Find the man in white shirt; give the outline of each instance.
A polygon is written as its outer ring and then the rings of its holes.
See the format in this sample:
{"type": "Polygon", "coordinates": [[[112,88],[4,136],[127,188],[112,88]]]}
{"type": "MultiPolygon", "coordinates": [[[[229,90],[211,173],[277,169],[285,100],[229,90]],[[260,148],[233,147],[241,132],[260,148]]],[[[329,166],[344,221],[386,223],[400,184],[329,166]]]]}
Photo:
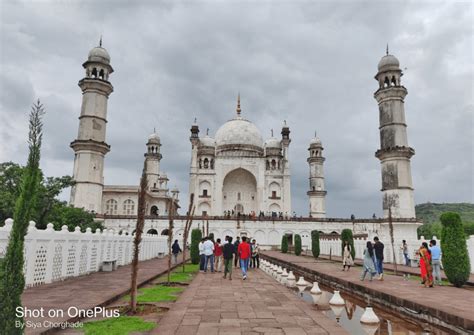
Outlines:
{"type": "Polygon", "coordinates": [[[214,243],[209,237],[205,237],[205,241],[203,244],[203,250],[205,257],[204,272],[207,272],[208,264],[210,261],[211,272],[214,272],[214,243]]]}
{"type": "Polygon", "coordinates": [[[198,246],[199,250],[200,262],[200,268],[199,266],[200,272],[204,272],[205,257],[204,250],[204,243],[205,239],[204,238],[199,242],[198,246]]]}

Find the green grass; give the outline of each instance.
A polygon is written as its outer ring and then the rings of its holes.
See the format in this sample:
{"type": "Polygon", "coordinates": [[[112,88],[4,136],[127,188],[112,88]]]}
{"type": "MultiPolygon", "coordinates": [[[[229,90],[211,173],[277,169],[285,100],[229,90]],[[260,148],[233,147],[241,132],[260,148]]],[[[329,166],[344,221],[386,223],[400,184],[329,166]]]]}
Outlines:
{"type": "Polygon", "coordinates": [[[127,335],[132,332],[145,331],[149,331],[155,327],[155,323],[151,322],[146,322],[139,317],[121,316],[117,318],[111,318],[104,320],[99,321],[95,321],[84,323],[84,327],[85,335],[127,335]]]}
{"type": "MultiPolygon", "coordinates": [[[[195,273],[199,271],[199,264],[189,264],[189,263],[185,265],[185,273],[195,273]]],[[[182,265],[178,267],[172,272],[180,273],[181,272],[182,274],[182,265]]]]}
{"type": "MultiPolygon", "coordinates": [[[[185,266],[185,270],[183,273],[182,269],[182,265],[176,268],[171,272],[170,277],[170,281],[173,282],[188,282],[192,280],[193,278],[193,274],[197,273],[199,269],[199,265],[190,264],[186,264],[185,266]]],[[[167,280],[167,274],[160,276],[159,281],[160,282],[166,282],[167,280]]]]}
{"type": "MultiPolygon", "coordinates": [[[[152,302],[167,301],[175,301],[177,298],[177,293],[183,292],[183,288],[177,287],[173,287],[158,285],[148,288],[143,288],[138,290],[137,302],[142,303],[152,302]]],[[[128,294],[125,298],[125,300],[129,301],[130,297],[128,294]]]]}

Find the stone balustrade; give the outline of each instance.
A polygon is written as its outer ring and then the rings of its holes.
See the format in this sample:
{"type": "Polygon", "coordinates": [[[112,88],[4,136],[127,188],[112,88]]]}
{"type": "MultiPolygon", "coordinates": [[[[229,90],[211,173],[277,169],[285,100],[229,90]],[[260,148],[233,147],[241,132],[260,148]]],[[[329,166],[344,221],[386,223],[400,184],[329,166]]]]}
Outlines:
{"type": "MultiPolygon", "coordinates": [[[[116,261],[116,265],[120,266],[131,263],[133,255],[133,235],[125,231],[120,235],[112,230],[104,230],[100,232],[92,233],[90,228],[87,228],[85,233],[80,232],[80,227],[76,227],[74,232],[69,232],[67,226],[63,226],[61,231],[55,231],[52,223],[48,224],[46,230],[39,230],[35,228],[35,222],[30,221],[28,232],[25,238],[24,258],[25,256],[24,268],[26,287],[34,286],[66,279],[70,277],[75,277],[99,271],[103,261],[116,261]]],[[[167,237],[147,234],[143,234],[140,246],[139,260],[146,260],[167,254],[167,237]]],[[[4,226],[0,228],[0,258],[4,257],[7,248],[9,236],[13,225],[13,219],[7,219],[4,226]]]]}

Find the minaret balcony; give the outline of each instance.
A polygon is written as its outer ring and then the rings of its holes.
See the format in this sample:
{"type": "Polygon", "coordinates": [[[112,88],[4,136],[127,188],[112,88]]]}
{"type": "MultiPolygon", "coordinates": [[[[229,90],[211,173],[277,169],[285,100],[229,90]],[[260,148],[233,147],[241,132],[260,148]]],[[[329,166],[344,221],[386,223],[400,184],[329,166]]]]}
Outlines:
{"type": "Polygon", "coordinates": [[[410,147],[400,146],[394,146],[396,147],[391,147],[383,149],[380,149],[376,151],[375,156],[376,157],[381,160],[389,158],[405,158],[409,159],[415,154],[415,150],[414,149],[410,147]]]}
{"type": "Polygon", "coordinates": [[[309,196],[325,196],[327,193],[327,191],[317,190],[313,191],[308,191],[307,194],[309,196]]]}
{"type": "Polygon", "coordinates": [[[93,151],[97,151],[105,155],[109,152],[111,147],[106,143],[97,141],[90,139],[86,140],[76,140],[72,142],[71,142],[70,146],[75,152],[83,150],[93,151]]]}

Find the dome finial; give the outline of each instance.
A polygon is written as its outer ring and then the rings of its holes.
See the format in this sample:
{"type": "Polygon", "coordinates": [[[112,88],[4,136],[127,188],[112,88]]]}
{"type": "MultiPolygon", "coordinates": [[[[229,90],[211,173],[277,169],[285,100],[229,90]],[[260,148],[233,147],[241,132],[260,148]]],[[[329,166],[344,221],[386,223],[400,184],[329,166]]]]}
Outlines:
{"type": "Polygon", "coordinates": [[[207,128],[206,130],[206,134],[208,137],[209,133],[209,128],[207,128]]]}
{"type": "Polygon", "coordinates": [[[99,43],[99,47],[102,47],[102,34],[100,37],[99,43]]]}
{"type": "Polygon", "coordinates": [[[240,99],[240,91],[238,94],[237,107],[236,109],[237,115],[239,118],[241,114],[240,99]]]}
{"type": "Polygon", "coordinates": [[[273,134],[273,129],[271,129],[271,137],[275,136],[273,134]]]}
{"type": "Polygon", "coordinates": [[[386,55],[390,54],[389,53],[389,45],[387,42],[386,51],[386,55]]]}
{"type": "Polygon", "coordinates": [[[317,136],[317,131],[315,130],[314,135],[315,139],[317,136]]]}

